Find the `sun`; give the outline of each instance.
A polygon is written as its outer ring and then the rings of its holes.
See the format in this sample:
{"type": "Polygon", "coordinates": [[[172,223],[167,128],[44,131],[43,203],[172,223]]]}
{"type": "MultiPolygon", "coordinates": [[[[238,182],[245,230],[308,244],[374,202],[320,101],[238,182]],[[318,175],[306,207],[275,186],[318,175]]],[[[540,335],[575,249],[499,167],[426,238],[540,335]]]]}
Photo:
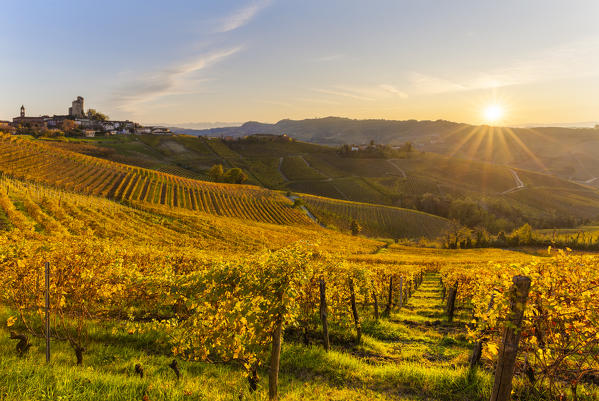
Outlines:
{"type": "Polygon", "coordinates": [[[486,121],[489,122],[493,123],[498,121],[502,118],[504,114],[504,110],[502,106],[498,104],[493,104],[487,106],[484,111],[484,116],[486,121]]]}

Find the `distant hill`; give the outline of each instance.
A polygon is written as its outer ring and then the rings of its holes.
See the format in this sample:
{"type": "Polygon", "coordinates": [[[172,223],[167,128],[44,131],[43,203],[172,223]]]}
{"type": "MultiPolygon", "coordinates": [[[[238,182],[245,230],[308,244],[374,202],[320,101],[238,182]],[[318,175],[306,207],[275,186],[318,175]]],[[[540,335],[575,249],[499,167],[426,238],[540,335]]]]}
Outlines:
{"type": "Polygon", "coordinates": [[[585,184],[599,186],[599,129],[591,128],[542,127],[517,128],[478,126],[441,120],[433,121],[356,120],[336,117],[300,120],[282,120],[273,125],[251,121],[238,127],[218,128],[184,132],[196,135],[224,137],[229,136],[238,137],[260,133],[275,134],[286,134],[298,140],[329,145],[377,143],[396,145],[411,141],[418,150],[477,160],[550,174],[563,178],[585,184]]]}
{"type": "Polygon", "coordinates": [[[237,137],[255,134],[286,134],[299,140],[325,144],[366,143],[373,139],[378,143],[385,143],[389,144],[398,143],[396,138],[408,135],[417,135],[440,131],[448,131],[464,125],[442,120],[434,121],[420,121],[412,120],[404,121],[382,120],[358,120],[336,117],[327,117],[318,119],[294,120],[285,119],[273,124],[262,123],[254,121],[247,122],[238,127],[230,127],[214,128],[194,131],[193,134],[207,136],[230,136],[237,137]]]}

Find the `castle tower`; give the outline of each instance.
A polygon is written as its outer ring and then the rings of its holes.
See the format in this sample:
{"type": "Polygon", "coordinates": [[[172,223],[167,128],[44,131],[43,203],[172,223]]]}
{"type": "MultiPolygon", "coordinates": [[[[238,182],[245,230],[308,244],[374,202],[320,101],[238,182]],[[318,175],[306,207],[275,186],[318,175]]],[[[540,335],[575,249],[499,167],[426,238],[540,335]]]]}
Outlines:
{"type": "Polygon", "coordinates": [[[20,117],[25,117],[25,110],[24,105],[22,105],[20,111],[20,117]]]}
{"type": "Polygon", "coordinates": [[[69,108],[69,116],[72,116],[78,118],[83,118],[85,117],[84,106],[84,98],[78,95],[77,99],[72,102],[72,107],[69,108]]]}

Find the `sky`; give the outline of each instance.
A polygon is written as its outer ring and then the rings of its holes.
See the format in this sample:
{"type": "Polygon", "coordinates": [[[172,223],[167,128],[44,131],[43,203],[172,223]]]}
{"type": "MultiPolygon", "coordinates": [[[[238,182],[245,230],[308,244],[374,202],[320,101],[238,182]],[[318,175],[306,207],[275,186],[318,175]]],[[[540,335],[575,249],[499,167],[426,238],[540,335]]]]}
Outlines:
{"type": "Polygon", "coordinates": [[[3,20],[0,26],[0,86],[0,120],[15,117],[22,103],[27,108],[27,115],[64,114],[76,96],[84,96],[87,108],[94,108],[116,119],[129,119],[148,124],[157,122],[183,126],[193,122],[274,122],[286,118],[297,119],[336,116],[353,118],[447,120],[477,124],[488,122],[488,108],[501,109],[498,125],[573,123],[599,120],[599,2],[595,0],[508,0],[496,1],[474,0],[224,0],[164,1],[144,0],[16,1],[0,0],[3,20]]]}

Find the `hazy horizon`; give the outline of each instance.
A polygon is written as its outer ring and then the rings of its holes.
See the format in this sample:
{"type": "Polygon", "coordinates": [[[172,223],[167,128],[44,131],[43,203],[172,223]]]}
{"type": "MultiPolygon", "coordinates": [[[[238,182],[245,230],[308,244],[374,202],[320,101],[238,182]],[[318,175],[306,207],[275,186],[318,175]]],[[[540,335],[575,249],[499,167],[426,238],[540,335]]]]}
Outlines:
{"type": "MultiPolygon", "coordinates": [[[[169,123],[160,123],[152,122],[148,125],[165,126],[187,129],[200,130],[213,128],[238,127],[250,121],[243,122],[191,122],[169,123]]],[[[511,126],[509,127],[513,128],[553,127],[570,128],[592,128],[599,123],[599,121],[587,121],[585,122],[569,122],[537,123],[525,123],[511,126]]],[[[256,122],[268,124],[274,124],[286,118],[275,121],[256,121],[256,122]]],[[[335,118],[347,118],[351,119],[351,117],[337,116],[327,116],[322,118],[332,117],[335,118]]],[[[294,120],[305,120],[303,117],[298,119],[291,119],[294,120]]],[[[463,123],[459,121],[452,121],[458,123],[463,123]]],[[[364,118],[364,120],[371,120],[368,118],[364,118]]]]}

